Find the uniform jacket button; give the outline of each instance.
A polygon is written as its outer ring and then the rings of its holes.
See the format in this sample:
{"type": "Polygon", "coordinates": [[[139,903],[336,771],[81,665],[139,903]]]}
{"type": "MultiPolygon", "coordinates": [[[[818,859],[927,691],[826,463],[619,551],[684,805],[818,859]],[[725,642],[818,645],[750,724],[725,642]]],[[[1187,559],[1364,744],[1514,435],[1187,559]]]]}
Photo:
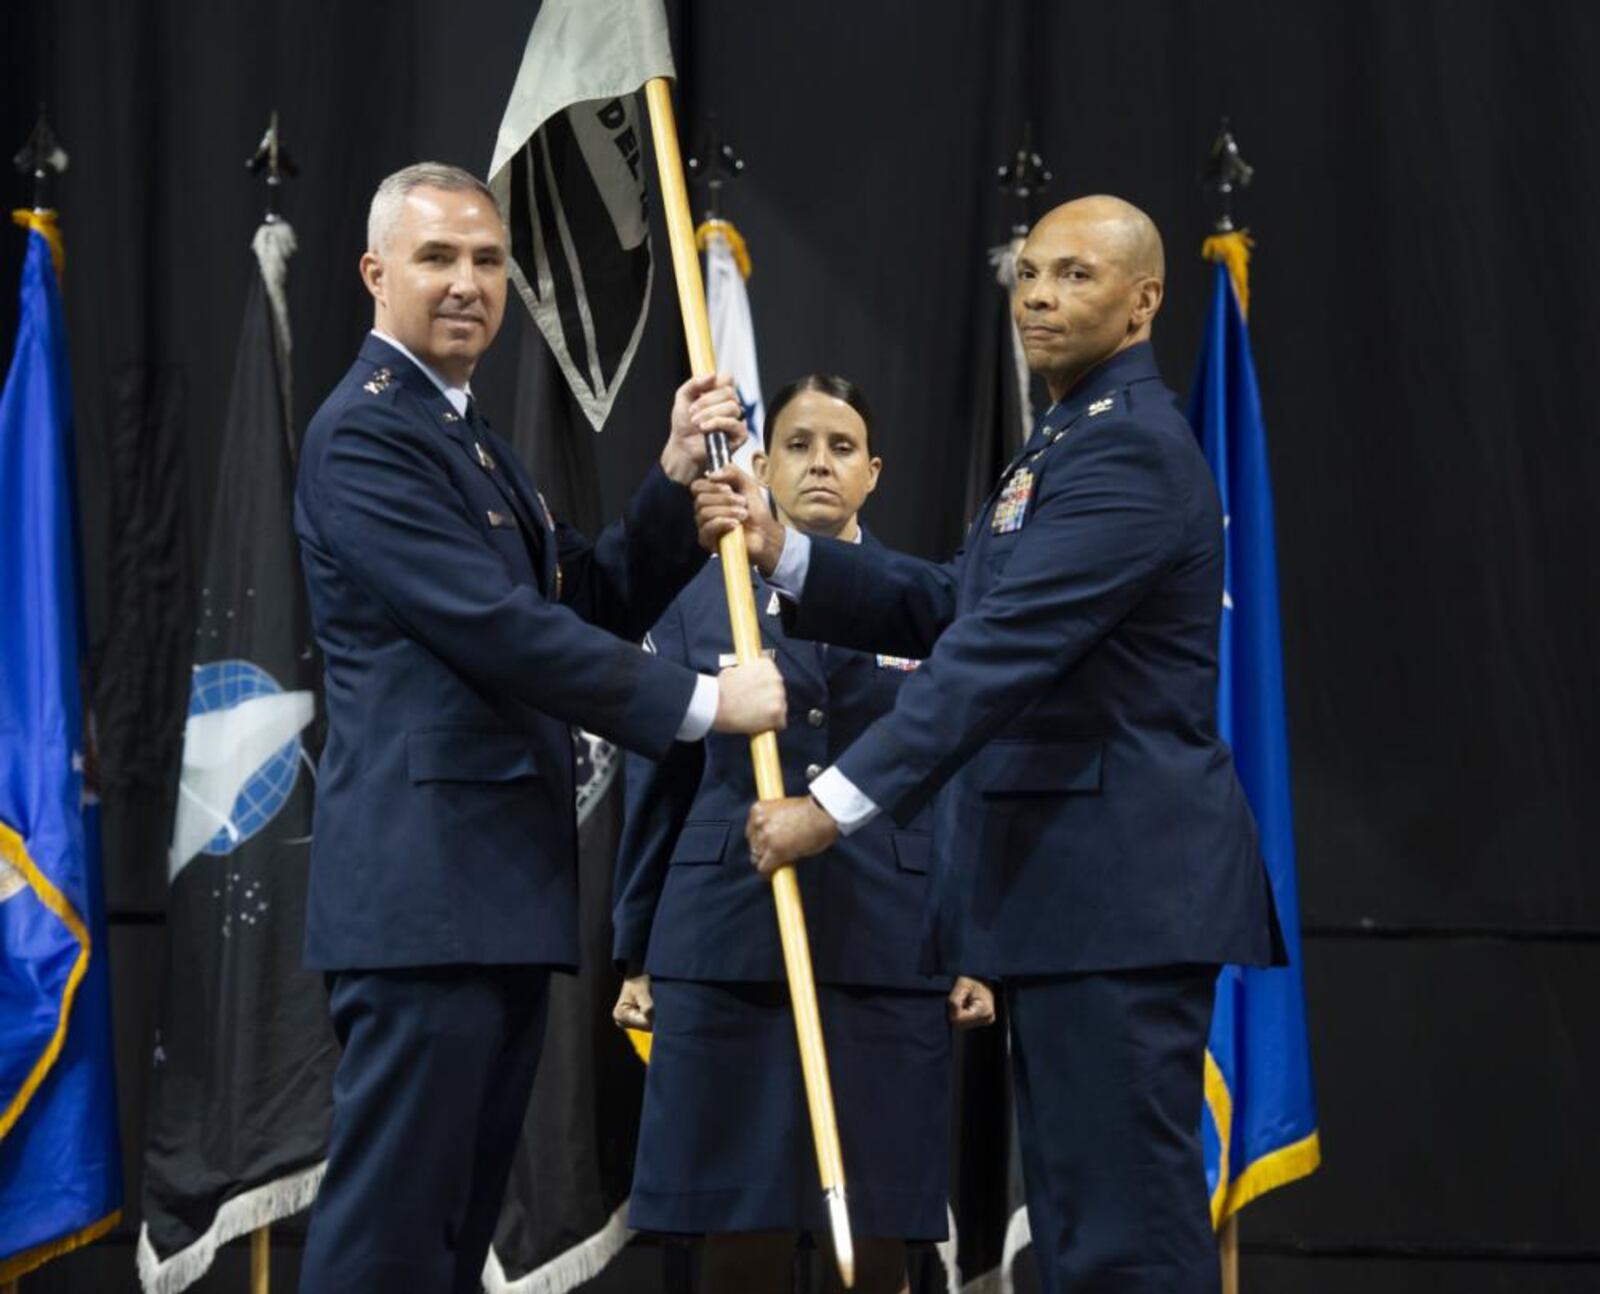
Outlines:
{"type": "Polygon", "coordinates": [[[821,708],[812,708],[806,716],[808,724],[814,728],[819,728],[823,726],[826,721],[826,714],[821,708]]]}
{"type": "Polygon", "coordinates": [[[805,779],[809,783],[815,780],[823,771],[822,767],[816,764],[808,764],[805,770],[805,779]]]}

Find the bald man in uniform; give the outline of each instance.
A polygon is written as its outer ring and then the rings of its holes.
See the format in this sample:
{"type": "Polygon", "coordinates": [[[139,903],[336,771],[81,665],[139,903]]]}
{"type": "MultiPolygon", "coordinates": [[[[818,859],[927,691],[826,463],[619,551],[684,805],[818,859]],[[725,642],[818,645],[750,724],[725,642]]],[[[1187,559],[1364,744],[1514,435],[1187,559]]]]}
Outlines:
{"type": "Polygon", "coordinates": [[[1164,292],[1161,238],[1145,213],[1115,197],[1089,197],[1057,207],[1035,226],[1019,256],[1013,310],[1031,368],[1045,379],[1053,402],[975,520],[963,550],[947,565],[781,531],[756,491],[724,473],[696,488],[706,527],[743,525],[755,561],[794,597],[787,624],[793,635],[926,660],[899,690],[896,703],[811,784],[811,796],[755,805],[747,829],[754,863],[764,871],[814,854],[883,812],[904,823],[937,793],[934,964],[990,967],[1004,982],[1032,1237],[1043,1289],[1052,1294],[1209,1294],[1220,1285],[1199,1138],[1205,1049],[1218,966],[1282,962],[1282,945],[1253,821],[1216,724],[1217,658],[1225,557],[1218,495],[1198,443],[1158,373],[1149,335],[1164,292]]]}

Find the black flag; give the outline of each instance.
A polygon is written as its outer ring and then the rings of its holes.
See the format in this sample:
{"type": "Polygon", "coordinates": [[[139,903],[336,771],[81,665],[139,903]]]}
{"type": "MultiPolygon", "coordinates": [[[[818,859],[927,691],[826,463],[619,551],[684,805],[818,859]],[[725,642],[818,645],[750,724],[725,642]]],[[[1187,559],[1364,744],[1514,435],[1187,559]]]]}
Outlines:
{"type": "MultiPolygon", "coordinates": [[[[589,734],[575,731],[580,883],[580,972],[552,977],[544,1050],[483,1281],[490,1294],[562,1294],[598,1273],[631,1238],[625,1222],[643,1093],[644,1063],[630,1041],[610,1020],[621,981],[611,963],[611,881],[623,814],[620,752],[589,734]]],[[[515,448],[533,473],[556,515],[592,535],[599,527],[601,512],[595,436],[582,424],[553,356],[534,329],[525,329],[518,384],[515,448]]]]}
{"type": "Polygon", "coordinates": [[[146,1294],[172,1294],[205,1273],[219,1244],[306,1208],[314,1196],[324,1167],[336,1052],[321,979],[301,966],[317,734],[320,728],[319,673],[292,524],[293,451],[286,378],[289,342],[283,287],[295,237],[283,221],[268,220],[252,242],[259,269],[251,278],[225,424],[205,577],[199,601],[179,797],[169,858],[168,959],[164,1005],[156,1044],[145,1158],[139,1271],[146,1294]]]}
{"type": "Polygon", "coordinates": [[[653,272],[645,189],[643,134],[634,94],[650,79],[674,75],[662,0],[544,0],[538,11],[498,134],[488,177],[506,215],[511,237],[511,276],[581,408],[597,431],[602,426],[642,335],[653,272]]]}

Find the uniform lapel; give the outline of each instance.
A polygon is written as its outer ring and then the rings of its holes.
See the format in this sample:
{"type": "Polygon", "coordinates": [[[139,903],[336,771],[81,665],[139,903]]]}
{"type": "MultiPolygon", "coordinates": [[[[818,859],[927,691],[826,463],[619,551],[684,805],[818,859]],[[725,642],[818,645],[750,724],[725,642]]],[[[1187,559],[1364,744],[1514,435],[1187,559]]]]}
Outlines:
{"type": "Polygon", "coordinates": [[[753,572],[753,583],[757,601],[757,616],[764,642],[771,646],[793,666],[820,686],[826,682],[821,645],[810,641],[790,639],[784,631],[775,587],[767,583],[758,570],[753,572]]]}
{"type": "Polygon", "coordinates": [[[369,335],[362,349],[362,358],[379,365],[417,397],[440,431],[491,481],[517,521],[534,571],[539,573],[544,593],[554,597],[554,542],[546,539],[547,526],[542,511],[520,493],[511,477],[512,464],[502,456],[503,447],[494,443],[487,424],[470,401],[466,415],[458,415],[442,391],[411,359],[379,338],[369,335]]]}
{"type": "Polygon", "coordinates": [[[535,565],[540,569],[543,586],[553,599],[560,597],[559,555],[555,532],[555,522],[542,495],[537,489],[526,469],[509,445],[490,431],[487,420],[483,420],[483,442],[493,455],[501,455],[497,464],[500,474],[495,483],[519,511],[518,516],[529,515],[530,533],[539,536],[535,565]]]}

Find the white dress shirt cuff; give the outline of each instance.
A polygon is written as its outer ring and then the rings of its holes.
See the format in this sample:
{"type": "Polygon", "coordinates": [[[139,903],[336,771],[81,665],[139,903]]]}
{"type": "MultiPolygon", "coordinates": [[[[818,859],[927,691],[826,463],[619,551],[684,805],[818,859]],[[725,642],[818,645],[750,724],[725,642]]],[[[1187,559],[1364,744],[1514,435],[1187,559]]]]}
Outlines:
{"type": "Polygon", "coordinates": [[[702,740],[711,729],[716,715],[719,699],[719,685],[716,677],[702,674],[698,676],[686,713],[676,735],[677,741],[692,742],[702,740]]]}
{"type": "Polygon", "coordinates": [[[809,792],[837,824],[842,835],[848,836],[878,816],[880,809],[835,766],[829,766],[809,784],[809,792]]]}
{"type": "Polygon", "coordinates": [[[767,577],[767,581],[792,601],[798,601],[802,594],[808,572],[811,552],[811,541],[808,535],[792,529],[786,532],[784,545],[772,574],[767,577]]]}

